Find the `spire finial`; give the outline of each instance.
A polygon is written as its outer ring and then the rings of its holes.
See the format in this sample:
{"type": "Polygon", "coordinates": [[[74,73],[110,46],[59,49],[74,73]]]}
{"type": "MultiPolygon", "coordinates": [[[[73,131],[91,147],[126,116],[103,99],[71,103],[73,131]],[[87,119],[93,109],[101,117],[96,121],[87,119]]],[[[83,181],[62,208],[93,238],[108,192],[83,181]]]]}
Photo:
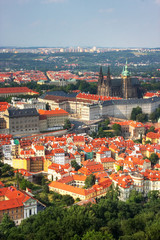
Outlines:
{"type": "Polygon", "coordinates": [[[126,58],[126,63],[125,68],[126,72],[128,68],[128,62],[126,58]]]}

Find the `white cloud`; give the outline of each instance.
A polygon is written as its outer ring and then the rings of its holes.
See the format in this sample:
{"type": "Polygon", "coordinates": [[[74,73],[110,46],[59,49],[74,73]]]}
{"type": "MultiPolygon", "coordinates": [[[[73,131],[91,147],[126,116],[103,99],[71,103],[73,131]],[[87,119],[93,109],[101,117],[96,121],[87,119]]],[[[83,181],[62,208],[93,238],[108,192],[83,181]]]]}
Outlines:
{"type": "Polygon", "coordinates": [[[160,0],[155,0],[155,3],[160,5],[160,0]]]}
{"type": "Polygon", "coordinates": [[[112,13],[114,10],[114,8],[109,8],[105,9],[99,9],[99,13],[112,13]]]}

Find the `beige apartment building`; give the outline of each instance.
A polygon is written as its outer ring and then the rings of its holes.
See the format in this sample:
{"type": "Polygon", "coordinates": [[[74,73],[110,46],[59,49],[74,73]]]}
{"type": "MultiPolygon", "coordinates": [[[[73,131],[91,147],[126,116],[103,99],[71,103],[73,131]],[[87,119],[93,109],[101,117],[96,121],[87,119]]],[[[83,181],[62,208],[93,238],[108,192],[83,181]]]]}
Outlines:
{"type": "Polygon", "coordinates": [[[34,108],[30,109],[8,109],[5,111],[4,118],[6,122],[6,127],[9,131],[9,134],[16,135],[22,135],[26,134],[39,133],[39,115],[36,109],[34,108]]]}
{"type": "Polygon", "coordinates": [[[66,119],[68,119],[68,117],[69,113],[62,109],[58,108],[57,108],[53,110],[39,110],[40,118],[40,126],[39,124],[40,128],[40,131],[51,130],[53,129],[53,131],[55,127],[62,127],[64,124],[66,119]]]}

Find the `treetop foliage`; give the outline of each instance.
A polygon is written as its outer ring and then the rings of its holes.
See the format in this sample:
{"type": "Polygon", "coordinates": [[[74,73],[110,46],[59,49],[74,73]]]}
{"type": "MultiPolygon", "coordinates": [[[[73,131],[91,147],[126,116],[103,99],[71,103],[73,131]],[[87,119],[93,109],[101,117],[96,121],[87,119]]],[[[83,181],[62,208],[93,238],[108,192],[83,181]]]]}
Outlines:
{"type": "MultiPolygon", "coordinates": [[[[149,192],[148,196],[148,200],[143,198],[142,194],[135,191],[132,192],[128,201],[124,202],[118,200],[118,195],[119,193],[118,188],[114,190],[112,186],[111,186],[106,196],[99,199],[97,199],[97,204],[82,206],[73,205],[67,208],[54,206],[46,208],[45,210],[25,220],[17,227],[15,227],[14,223],[5,215],[2,222],[0,225],[0,238],[4,240],[12,239],[13,240],[31,240],[29,239],[38,240],[53,240],[51,239],[60,240],[95,240],[99,239],[114,240],[138,240],[159,240],[160,224],[160,198],[158,192],[156,191],[149,192]]],[[[66,195],[67,196],[62,196],[69,206],[72,200],[71,197],[66,195]]]]}

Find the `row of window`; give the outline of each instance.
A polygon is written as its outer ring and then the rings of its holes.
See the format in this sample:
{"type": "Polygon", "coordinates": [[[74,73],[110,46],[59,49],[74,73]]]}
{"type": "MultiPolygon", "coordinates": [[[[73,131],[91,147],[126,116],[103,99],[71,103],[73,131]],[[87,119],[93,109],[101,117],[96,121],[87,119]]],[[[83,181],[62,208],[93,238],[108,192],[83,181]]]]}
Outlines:
{"type": "Polygon", "coordinates": [[[29,131],[33,131],[37,130],[37,128],[33,128],[31,129],[20,129],[12,130],[12,132],[17,132],[18,130],[22,132],[24,131],[25,132],[29,131]]]}

